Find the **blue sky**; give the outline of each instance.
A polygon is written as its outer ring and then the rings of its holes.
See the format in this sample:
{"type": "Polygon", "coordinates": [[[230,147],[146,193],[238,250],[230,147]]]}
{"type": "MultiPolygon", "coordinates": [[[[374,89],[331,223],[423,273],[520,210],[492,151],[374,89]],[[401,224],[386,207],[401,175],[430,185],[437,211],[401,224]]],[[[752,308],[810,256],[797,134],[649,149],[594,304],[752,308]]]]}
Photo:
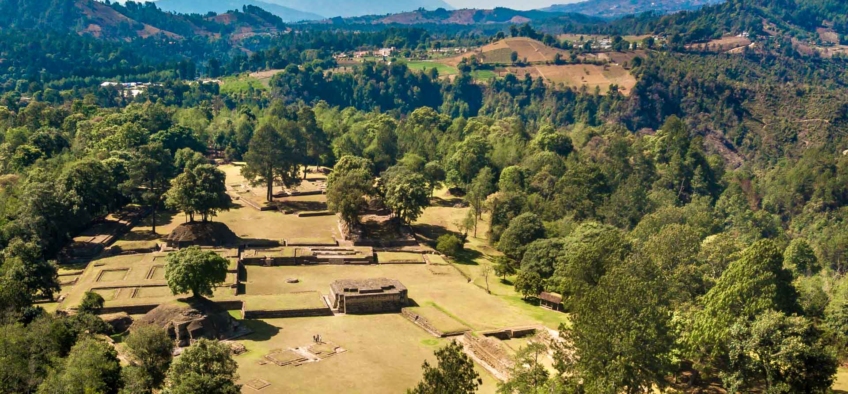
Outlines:
{"type": "Polygon", "coordinates": [[[563,4],[576,2],[580,0],[491,0],[487,1],[479,0],[444,0],[447,2],[457,8],[477,8],[490,9],[496,7],[505,7],[524,10],[529,9],[534,9],[547,7],[553,4],[563,4]]]}

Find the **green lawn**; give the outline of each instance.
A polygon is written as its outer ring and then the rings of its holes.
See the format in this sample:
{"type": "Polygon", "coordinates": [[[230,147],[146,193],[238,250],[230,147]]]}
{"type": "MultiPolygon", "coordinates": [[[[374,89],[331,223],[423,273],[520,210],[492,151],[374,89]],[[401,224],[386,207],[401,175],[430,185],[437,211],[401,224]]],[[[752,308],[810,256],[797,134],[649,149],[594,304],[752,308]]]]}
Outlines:
{"type": "MultiPolygon", "coordinates": [[[[237,340],[249,350],[244,354],[234,357],[239,366],[238,372],[241,384],[256,378],[268,381],[272,385],[261,392],[278,393],[324,393],[341,391],[352,393],[398,393],[414,386],[422,377],[421,365],[426,360],[435,363],[434,350],[448,343],[449,339],[438,339],[398,314],[384,314],[364,316],[340,316],[244,321],[255,333],[237,340]],[[262,357],[275,349],[286,349],[312,344],[312,335],[321,335],[323,339],[342,347],[347,351],[315,363],[307,363],[300,366],[280,367],[272,363],[260,364],[262,357]]],[[[493,377],[479,366],[474,365],[483,382],[478,394],[494,393],[498,386],[493,377]]]]}
{"type": "Polygon", "coordinates": [[[328,307],[318,292],[306,292],[304,293],[294,293],[263,296],[255,296],[245,297],[245,311],[291,310],[319,309],[328,307]]]}
{"type": "Polygon", "coordinates": [[[472,73],[473,77],[478,80],[487,81],[493,79],[497,77],[497,75],[494,71],[488,70],[477,70],[472,73]]]}
{"type": "Polygon", "coordinates": [[[427,70],[435,68],[438,72],[440,76],[454,75],[458,74],[458,70],[454,67],[440,63],[429,61],[408,61],[407,65],[409,69],[417,71],[422,71],[426,72],[427,70]]]}
{"type": "Polygon", "coordinates": [[[420,307],[415,307],[409,308],[415,313],[427,320],[434,327],[442,333],[451,333],[469,330],[469,327],[455,318],[444,312],[434,302],[420,307]]]}
{"type": "Polygon", "coordinates": [[[249,91],[251,87],[255,90],[266,90],[269,88],[258,79],[246,76],[237,76],[235,77],[228,77],[223,79],[220,91],[224,94],[243,93],[249,91]]]}

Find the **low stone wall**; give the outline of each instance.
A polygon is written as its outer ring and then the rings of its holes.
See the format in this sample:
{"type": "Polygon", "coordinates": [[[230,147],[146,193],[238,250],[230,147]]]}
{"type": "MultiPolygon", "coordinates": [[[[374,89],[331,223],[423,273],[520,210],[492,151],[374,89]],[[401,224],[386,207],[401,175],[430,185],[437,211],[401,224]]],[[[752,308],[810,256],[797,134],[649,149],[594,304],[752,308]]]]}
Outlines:
{"type": "Polygon", "coordinates": [[[403,308],[401,311],[402,315],[406,318],[430,333],[435,336],[440,337],[456,336],[461,335],[467,331],[467,330],[452,332],[443,332],[441,331],[431,324],[429,320],[420,315],[416,313],[410,308],[403,308]]]}
{"type": "Polygon", "coordinates": [[[327,216],[331,216],[335,215],[335,213],[328,211],[303,211],[305,212],[300,212],[296,215],[299,217],[310,217],[327,216]]]}
{"type": "Polygon", "coordinates": [[[250,311],[242,310],[242,317],[245,319],[260,319],[283,318],[308,317],[333,316],[333,314],[329,307],[325,308],[308,309],[294,310],[260,310],[250,311]]]}
{"type": "MultiPolygon", "coordinates": [[[[99,311],[98,314],[111,314],[123,312],[127,313],[129,315],[141,315],[147,313],[160,305],[162,303],[152,303],[150,304],[116,305],[106,306],[99,311]]],[[[227,310],[243,310],[243,300],[236,300],[218,301],[212,300],[219,306],[227,310]]]]}
{"type": "Polygon", "coordinates": [[[502,374],[503,376],[508,378],[513,365],[512,359],[499,342],[495,339],[487,337],[476,337],[467,331],[463,336],[463,340],[467,346],[466,349],[479,359],[495,370],[502,374]]]}
{"type": "Polygon", "coordinates": [[[538,329],[537,327],[518,327],[516,328],[507,328],[499,330],[487,331],[481,332],[479,333],[485,337],[492,337],[497,338],[502,340],[506,340],[516,338],[521,338],[529,336],[535,335],[538,329]]]}
{"type": "Polygon", "coordinates": [[[413,246],[419,246],[418,241],[413,238],[408,239],[394,240],[385,240],[363,239],[353,241],[353,246],[367,246],[377,248],[395,248],[413,246]]]}

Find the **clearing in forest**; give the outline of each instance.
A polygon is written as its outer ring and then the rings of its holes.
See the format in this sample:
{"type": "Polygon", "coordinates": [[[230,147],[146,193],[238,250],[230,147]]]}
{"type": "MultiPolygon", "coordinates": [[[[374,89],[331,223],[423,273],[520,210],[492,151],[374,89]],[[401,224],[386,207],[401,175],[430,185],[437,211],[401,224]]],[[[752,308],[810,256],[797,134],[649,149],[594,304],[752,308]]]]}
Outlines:
{"type": "Polygon", "coordinates": [[[508,67],[498,72],[499,76],[505,76],[508,72],[518,76],[529,74],[534,78],[541,77],[549,83],[561,84],[578,89],[584,86],[591,92],[598,86],[602,94],[608,93],[611,85],[615,84],[624,95],[629,95],[636,83],[635,77],[627,70],[618,64],[603,65],[581,64],[571,65],[544,65],[525,67],[508,67]]]}

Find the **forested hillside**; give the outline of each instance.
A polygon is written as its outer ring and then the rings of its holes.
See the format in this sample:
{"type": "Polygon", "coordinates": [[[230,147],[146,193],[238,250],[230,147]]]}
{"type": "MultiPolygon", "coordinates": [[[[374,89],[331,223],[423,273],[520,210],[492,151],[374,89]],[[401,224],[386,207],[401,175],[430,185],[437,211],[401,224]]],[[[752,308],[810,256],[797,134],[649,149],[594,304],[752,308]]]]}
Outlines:
{"type": "MultiPolygon", "coordinates": [[[[689,393],[824,393],[847,388],[837,377],[848,356],[848,73],[839,42],[848,31],[846,3],[834,0],[739,0],[672,15],[645,14],[608,22],[573,14],[542,18],[500,9],[454,19],[461,11],[423,11],[386,17],[420,25],[404,27],[345,21],[289,25],[270,13],[251,7],[218,16],[165,14],[152,5],[0,0],[0,325],[0,392],[192,392],[181,373],[193,356],[180,356],[171,364],[171,347],[159,349],[163,360],[119,362],[113,346],[94,334],[118,334],[96,317],[96,296],[71,316],[46,310],[62,291],[55,261],[74,238],[106,215],[128,206],[185,218],[217,212],[197,202],[232,184],[212,163],[238,163],[244,183],[263,188],[272,204],[276,187],[298,184],[304,165],[328,167],[323,197],[336,229],[356,229],[365,215],[383,212],[428,244],[427,256],[444,255],[445,265],[427,264],[428,280],[438,281],[440,267],[463,274],[455,282],[510,303],[496,314],[536,308],[543,293],[558,293],[569,323],[510,355],[509,374],[485,381],[502,393],[647,393],[665,389],[689,393]],[[585,79],[591,66],[608,75],[614,67],[637,81],[625,95],[617,86],[576,87],[512,71],[565,65],[585,79]],[[552,50],[552,58],[532,62],[507,49],[497,66],[479,59],[474,50],[507,38],[521,38],[533,51],[552,50]],[[744,42],[730,49],[722,46],[722,38],[744,42]],[[437,217],[461,209],[462,216],[437,217]]],[[[474,392],[479,383],[472,361],[453,346],[434,348],[423,337],[391,338],[391,347],[407,342],[435,349],[438,364],[425,363],[417,393],[474,392]]],[[[197,381],[236,392],[235,364],[228,352],[211,346],[225,373],[191,375],[197,381]]],[[[261,341],[270,340],[266,321],[255,319],[261,341]]],[[[289,221],[283,210],[263,212],[289,221]]],[[[247,354],[253,368],[261,355],[247,354]]]]}
{"type": "Polygon", "coordinates": [[[543,9],[550,12],[577,13],[593,16],[611,18],[639,14],[647,12],[651,12],[660,14],[684,11],[696,10],[704,6],[722,2],[722,0],[640,0],[632,1],[610,0],[589,0],[568,4],[559,4],[543,9]]]}

